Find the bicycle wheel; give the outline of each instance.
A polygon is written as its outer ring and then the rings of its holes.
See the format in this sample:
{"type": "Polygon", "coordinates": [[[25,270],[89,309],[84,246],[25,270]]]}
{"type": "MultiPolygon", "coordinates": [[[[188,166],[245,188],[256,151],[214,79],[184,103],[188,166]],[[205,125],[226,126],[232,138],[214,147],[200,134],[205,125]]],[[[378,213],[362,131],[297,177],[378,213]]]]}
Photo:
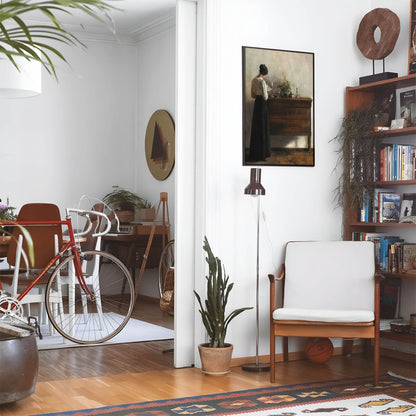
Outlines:
{"type": "Polygon", "coordinates": [[[170,240],[166,245],[162,252],[161,257],[159,263],[159,293],[162,298],[165,285],[165,280],[167,276],[167,272],[174,267],[174,240],[170,240]]]}
{"type": "Polygon", "coordinates": [[[46,289],[46,306],[49,319],[56,330],[67,339],[80,344],[90,344],[103,342],[115,336],[127,324],[133,309],[135,296],[133,282],[129,272],[122,262],[112,255],[101,251],[86,251],[80,253],[80,258],[85,281],[92,297],[81,288],[74,271],[73,255],[66,258],[58,265],[48,282],[46,289]]]}

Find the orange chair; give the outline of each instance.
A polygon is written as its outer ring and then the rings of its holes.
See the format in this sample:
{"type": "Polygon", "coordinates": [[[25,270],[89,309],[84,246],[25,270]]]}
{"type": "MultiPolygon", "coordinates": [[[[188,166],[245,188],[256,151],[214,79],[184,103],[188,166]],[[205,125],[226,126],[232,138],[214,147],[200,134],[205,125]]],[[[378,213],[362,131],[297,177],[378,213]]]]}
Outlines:
{"type": "Polygon", "coordinates": [[[372,242],[333,241],[325,242],[291,242],[286,245],[285,261],[278,276],[269,275],[270,283],[270,381],[275,382],[275,338],[279,336],[283,337],[283,359],[288,362],[288,337],[357,338],[374,339],[374,381],[377,386],[379,374],[379,282],[381,275],[375,272],[374,246],[372,242]],[[277,307],[275,281],[283,282],[283,298],[282,307],[277,307]]]}
{"type": "MultiPolygon", "coordinates": [[[[9,292],[12,297],[17,297],[19,292],[19,287],[26,287],[33,279],[37,270],[44,268],[56,254],[58,250],[62,245],[62,225],[57,225],[25,226],[32,239],[34,257],[33,264],[29,264],[28,254],[29,252],[28,242],[19,227],[14,227],[12,235],[12,240],[8,249],[7,261],[10,267],[9,269],[1,270],[0,279],[4,291],[9,292]]],[[[47,203],[30,203],[22,206],[17,218],[18,221],[60,221],[61,219],[59,208],[56,205],[47,203]]],[[[39,316],[44,321],[46,316],[44,308],[45,296],[44,289],[50,274],[46,274],[38,283],[20,302],[28,305],[28,314],[30,314],[30,304],[40,304],[40,312],[39,316]]]]}

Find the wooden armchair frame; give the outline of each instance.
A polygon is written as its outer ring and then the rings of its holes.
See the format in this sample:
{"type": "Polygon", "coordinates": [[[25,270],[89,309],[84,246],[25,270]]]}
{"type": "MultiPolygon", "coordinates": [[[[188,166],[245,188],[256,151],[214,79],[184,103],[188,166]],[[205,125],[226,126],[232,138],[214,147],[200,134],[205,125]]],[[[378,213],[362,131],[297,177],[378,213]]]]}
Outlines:
{"type": "Polygon", "coordinates": [[[285,264],[282,264],[281,268],[277,276],[269,274],[270,286],[270,381],[275,383],[275,374],[276,360],[275,355],[276,337],[279,336],[283,337],[283,358],[286,363],[289,359],[288,348],[288,336],[305,337],[321,337],[349,339],[353,338],[374,339],[374,381],[376,386],[378,384],[379,374],[379,323],[380,309],[379,305],[380,291],[380,281],[383,277],[379,271],[375,269],[374,278],[374,313],[375,319],[371,322],[329,322],[274,319],[273,312],[277,309],[276,294],[276,282],[282,282],[282,305],[284,305],[284,299],[285,279],[286,275],[285,264]]]}

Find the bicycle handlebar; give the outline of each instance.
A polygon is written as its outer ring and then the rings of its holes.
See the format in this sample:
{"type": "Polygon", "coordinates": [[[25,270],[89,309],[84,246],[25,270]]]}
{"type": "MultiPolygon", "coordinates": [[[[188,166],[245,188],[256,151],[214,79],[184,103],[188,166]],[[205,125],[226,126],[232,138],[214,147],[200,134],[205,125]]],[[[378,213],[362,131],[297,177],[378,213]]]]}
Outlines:
{"type": "Polygon", "coordinates": [[[91,230],[93,224],[92,223],[93,220],[89,216],[99,216],[105,220],[105,230],[96,232],[91,236],[95,237],[102,236],[106,234],[110,231],[111,226],[111,222],[107,215],[103,213],[95,211],[90,210],[86,210],[74,208],[66,208],[67,215],[74,213],[87,219],[87,225],[85,230],[73,234],[79,236],[83,236],[88,234],[91,230]]]}

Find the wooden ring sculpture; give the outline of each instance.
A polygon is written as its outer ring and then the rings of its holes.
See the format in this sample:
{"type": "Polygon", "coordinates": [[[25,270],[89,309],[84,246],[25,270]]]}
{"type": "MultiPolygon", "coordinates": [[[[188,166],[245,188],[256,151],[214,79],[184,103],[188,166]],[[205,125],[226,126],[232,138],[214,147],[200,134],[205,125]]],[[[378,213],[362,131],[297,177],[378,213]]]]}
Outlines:
{"type": "Polygon", "coordinates": [[[393,50],[400,32],[400,21],[397,15],[387,8],[376,8],[365,15],[361,21],[359,27],[357,34],[357,46],[365,57],[373,60],[382,59],[389,55],[393,50]],[[377,28],[379,28],[381,33],[379,42],[375,42],[374,33],[377,28]]]}

